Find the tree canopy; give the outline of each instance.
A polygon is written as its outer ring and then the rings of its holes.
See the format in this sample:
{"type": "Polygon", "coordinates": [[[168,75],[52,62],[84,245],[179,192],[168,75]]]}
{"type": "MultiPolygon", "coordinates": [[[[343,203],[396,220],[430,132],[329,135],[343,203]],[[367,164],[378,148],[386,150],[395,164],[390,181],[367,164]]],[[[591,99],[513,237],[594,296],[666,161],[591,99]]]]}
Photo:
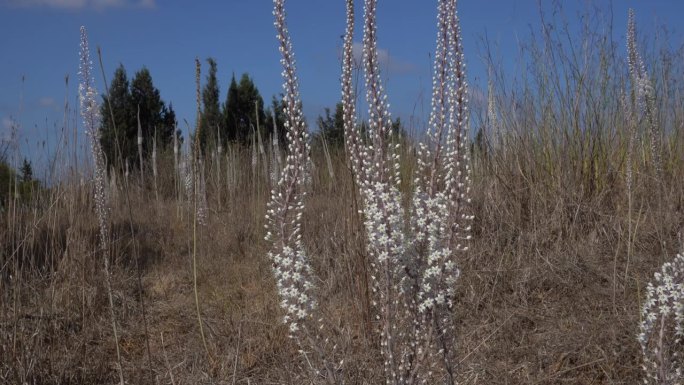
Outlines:
{"type": "MultiPolygon", "coordinates": [[[[171,103],[167,105],[154,85],[150,71],[143,66],[130,81],[123,65],[119,65],[114,72],[108,95],[103,95],[101,133],[101,143],[109,166],[113,165],[120,170],[127,160],[133,167],[140,168],[137,145],[138,127],[138,109],[143,142],[143,162],[152,154],[152,137],[156,135],[157,145],[162,149],[173,142],[173,134],[178,135],[176,116],[171,103]]],[[[244,145],[249,145],[257,129],[263,141],[270,140],[276,126],[278,127],[278,140],[283,143],[286,131],[284,126],[283,103],[282,98],[273,97],[269,108],[265,108],[265,103],[252,78],[246,73],[242,74],[238,81],[233,73],[225,97],[225,103],[220,102],[220,87],[217,74],[217,61],[212,58],[206,58],[209,67],[201,91],[201,115],[199,121],[199,144],[205,154],[211,148],[216,148],[219,137],[224,148],[229,142],[244,145]]]]}
{"type": "Polygon", "coordinates": [[[121,64],[115,71],[109,90],[109,95],[104,95],[101,110],[102,115],[101,132],[101,144],[109,166],[113,164],[120,169],[127,159],[134,167],[139,167],[139,162],[137,154],[138,116],[143,139],[143,158],[147,159],[152,150],[152,137],[156,135],[157,145],[163,148],[173,142],[173,136],[176,131],[176,118],[171,104],[167,107],[165,103],[161,98],[159,90],[155,87],[149,70],[144,67],[135,74],[133,80],[129,83],[125,68],[121,64]]]}
{"type": "MultiPolygon", "coordinates": [[[[200,145],[202,149],[206,149],[209,144],[216,145],[218,138],[216,137],[218,132],[220,132],[224,123],[219,100],[220,91],[217,78],[217,62],[212,58],[208,58],[207,61],[209,64],[209,72],[206,79],[206,83],[202,90],[202,98],[203,108],[200,120],[200,128],[199,135],[200,145]]],[[[225,133],[221,133],[221,141],[225,140],[225,133]]]]}
{"type": "Polygon", "coordinates": [[[241,78],[239,84],[235,81],[235,76],[233,75],[228,91],[226,101],[224,105],[224,115],[227,139],[231,141],[235,141],[241,144],[248,144],[251,137],[259,125],[262,136],[268,133],[264,130],[266,117],[264,110],[264,101],[253,81],[246,72],[241,78]]]}
{"type": "Polygon", "coordinates": [[[331,147],[342,147],[344,144],[344,132],[343,109],[343,104],[340,102],[336,104],[334,114],[331,114],[330,108],[325,108],[325,112],[324,116],[319,116],[317,122],[320,132],[320,133],[331,147]]]}

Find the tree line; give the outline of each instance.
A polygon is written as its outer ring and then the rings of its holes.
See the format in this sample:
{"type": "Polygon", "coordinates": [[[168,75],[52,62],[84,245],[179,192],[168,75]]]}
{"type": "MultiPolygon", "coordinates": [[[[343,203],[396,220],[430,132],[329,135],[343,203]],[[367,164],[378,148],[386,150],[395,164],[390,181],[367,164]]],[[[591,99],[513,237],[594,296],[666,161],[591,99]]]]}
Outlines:
{"type": "Polygon", "coordinates": [[[221,145],[225,147],[229,143],[236,143],[248,146],[257,135],[264,140],[271,138],[276,126],[280,128],[279,135],[279,140],[284,140],[284,117],[283,112],[284,104],[281,98],[272,97],[270,106],[266,108],[262,97],[252,78],[245,72],[238,81],[233,73],[226,95],[224,104],[220,102],[220,89],[218,84],[216,60],[208,57],[209,70],[201,91],[202,103],[202,110],[199,131],[200,147],[204,150],[221,145]]]}
{"type": "Polygon", "coordinates": [[[167,105],[161,98],[159,90],[154,86],[151,75],[148,69],[144,67],[135,73],[133,80],[129,82],[126,71],[122,64],[115,70],[110,86],[108,95],[103,95],[103,102],[101,106],[102,123],[100,128],[101,136],[101,143],[108,165],[122,167],[125,162],[130,162],[132,166],[139,167],[137,153],[138,126],[142,137],[143,157],[147,158],[152,152],[152,143],[150,139],[154,138],[160,146],[165,147],[172,143],[174,134],[178,136],[176,116],[171,103],[167,105]]]}
{"type": "MultiPolygon", "coordinates": [[[[163,150],[171,147],[175,134],[179,143],[183,141],[173,106],[162,99],[160,92],[154,85],[150,71],[144,67],[136,72],[130,82],[124,65],[120,65],[115,70],[108,93],[103,95],[101,131],[101,143],[109,167],[122,168],[127,162],[131,167],[139,168],[138,144],[139,134],[142,139],[142,154],[143,162],[151,156],[153,139],[159,149],[163,150]]],[[[201,88],[201,111],[199,126],[191,135],[191,140],[198,139],[201,152],[206,153],[220,146],[226,148],[229,143],[248,146],[258,138],[265,141],[271,141],[277,126],[278,140],[284,143],[285,133],[282,95],[273,96],[268,107],[253,80],[246,72],[238,79],[233,74],[222,102],[216,59],[207,58],[208,69],[201,88]]],[[[316,119],[319,140],[324,138],[330,147],[343,147],[344,133],[342,114],[342,104],[338,103],[333,110],[326,108],[323,115],[316,119]]],[[[402,133],[401,123],[398,118],[395,122],[395,130],[402,133]]]]}
{"type": "MultiPolygon", "coordinates": [[[[100,127],[102,147],[106,157],[108,166],[120,168],[126,163],[139,169],[138,142],[139,134],[142,139],[143,162],[151,156],[153,139],[161,150],[171,147],[175,134],[179,143],[183,141],[173,106],[162,99],[160,92],[154,85],[150,71],[144,67],[135,73],[133,79],[129,81],[126,70],[122,64],[115,71],[107,94],[103,95],[101,107],[102,122],[100,127]]],[[[202,100],[200,125],[198,138],[191,134],[191,140],[199,140],[201,150],[205,152],[220,145],[225,147],[228,143],[249,144],[254,135],[260,135],[264,140],[270,138],[276,124],[283,128],[283,100],[273,97],[269,108],[265,108],[263,99],[252,78],[245,72],[238,81],[233,73],[223,104],[220,100],[220,90],[217,75],[217,62],[212,58],[208,58],[209,70],[201,90],[202,100]]],[[[284,140],[284,129],[280,129],[280,140],[284,140]]]]}

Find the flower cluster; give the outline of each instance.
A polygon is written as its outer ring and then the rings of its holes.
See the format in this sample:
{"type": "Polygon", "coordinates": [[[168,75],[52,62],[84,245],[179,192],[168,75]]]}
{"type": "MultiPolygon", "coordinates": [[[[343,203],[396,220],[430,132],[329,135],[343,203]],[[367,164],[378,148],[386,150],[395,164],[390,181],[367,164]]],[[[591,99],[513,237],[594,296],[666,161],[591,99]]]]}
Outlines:
{"type": "MultiPolygon", "coordinates": [[[[354,16],[353,0],[347,0],[347,25],[343,51],[342,93],[345,139],[351,166],[360,191],[368,252],[372,269],[373,301],[380,322],[381,346],[388,383],[397,384],[424,382],[435,376],[425,359],[436,352],[441,358],[448,383],[454,383],[453,334],[450,319],[456,282],[459,276],[457,257],[468,249],[471,215],[469,215],[470,171],[467,149],[467,89],[455,0],[439,0],[437,48],[428,144],[420,145],[419,172],[410,209],[405,211],[402,201],[399,152],[402,141],[393,136],[390,108],[380,75],[377,49],[376,0],[364,0],[363,67],[369,119],[365,132],[357,125],[352,76],[354,16]]],[[[302,243],[301,224],[306,186],[310,171],[308,135],[303,118],[291,42],[286,26],[283,0],[274,0],[275,25],[282,55],[288,152],[278,183],[272,191],[266,217],[267,239],[272,244],[269,253],[286,322],[293,336],[307,335],[307,321],[316,307],[311,268],[302,243]]]]}
{"type": "Polygon", "coordinates": [[[301,321],[309,315],[315,306],[314,298],[310,298],[310,293],[313,288],[312,283],[307,278],[312,274],[306,256],[302,251],[301,241],[297,241],[294,249],[288,246],[283,247],[280,254],[275,254],[269,253],[268,255],[274,264],[273,270],[275,275],[277,288],[281,298],[280,306],[285,310],[286,314],[283,318],[283,322],[289,325],[290,332],[294,334],[299,330],[301,321]]]}
{"type": "Polygon", "coordinates": [[[207,199],[206,184],[205,164],[201,157],[199,158],[197,163],[198,171],[193,174],[196,176],[195,180],[196,206],[197,223],[203,226],[207,225],[208,216],[209,212],[207,199]]]}
{"type": "Polygon", "coordinates": [[[353,49],[354,19],[354,4],[353,0],[346,0],[346,6],[347,16],[343,47],[343,60],[341,85],[342,93],[343,115],[343,120],[345,136],[345,143],[348,150],[351,167],[359,183],[369,180],[362,165],[368,162],[367,158],[368,153],[363,150],[362,135],[359,127],[356,123],[356,111],[353,78],[353,74],[354,54],[353,49]]]}
{"type": "Polygon", "coordinates": [[[640,332],[637,337],[641,347],[643,358],[643,367],[645,375],[644,384],[680,384],[684,376],[684,364],[682,355],[684,351],[684,254],[678,254],[672,262],[667,262],[662,265],[661,271],[654,274],[654,281],[648,284],[646,291],[646,300],[642,308],[642,321],[640,325],[640,332]]]}
{"type": "Polygon", "coordinates": [[[79,96],[81,117],[90,142],[91,152],[94,162],[94,179],[96,211],[99,223],[101,247],[107,250],[109,242],[109,198],[107,192],[107,175],[104,154],[100,142],[100,133],[99,129],[101,120],[100,107],[97,100],[99,96],[94,85],[93,66],[90,57],[87,35],[85,27],[81,27],[79,74],[80,78],[79,85],[79,96]]]}
{"type": "MultiPolygon", "coordinates": [[[[662,177],[662,164],[660,150],[660,141],[657,118],[655,111],[655,92],[651,81],[646,71],[645,66],[637,48],[637,36],[634,10],[630,9],[628,13],[627,45],[629,74],[632,87],[632,113],[638,112],[645,117],[649,127],[650,143],[654,167],[658,175],[662,177]]],[[[636,126],[637,117],[632,117],[634,126],[636,126]]],[[[629,177],[629,183],[631,183],[631,174],[629,177]]],[[[630,154],[632,150],[630,147],[630,154]]]]}
{"type": "Polygon", "coordinates": [[[271,192],[271,199],[267,206],[266,223],[267,232],[266,239],[272,244],[268,255],[273,263],[273,269],[277,282],[277,287],[281,300],[281,306],[286,313],[283,319],[288,326],[292,336],[296,336],[307,331],[305,321],[309,319],[316,303],[313,294],[314,289],[310,264],[304,250],[301,235],[306,183],[310,169],[309,148],[309,139],[303,115],[293,50],[285,21],[284,0],[274,0],[274,14],[283,71],[285,129],[287,129],[288,151],[283,168],[280,173],[280,179],[271,192]]]}
{"type": "Polygon", "coordinates": [[[194,188],[194,171],[192,165],[192,156],[190,152],[185,152],[187,153],[181,155],[181,158],[179,166],[179,175],[180,183],[183,189],[184,194],[187,201],[190,202],[192,199],[194,188]]]}
{"type": "Polygon", "coordinates": [[[645,107],[643,103],[647,92],[651,89],[650,85],[650,81],[647,75],[643,61],[638,51],[637,44],[637,37],[635,17],[633,9],[629,9],[628,14],[627,39],[628,67],[630,76],[639,106],[642,111],[645,107]]]}
{"type": "Polygon", "coordinates": [[[351,165],[356,177],[362,199],[368,251],[371,260],[374,300],[380,322],[381,344],[388,383],[403,384],[429,379],[431,375],[424,365],[426,357],[437,352],[442,357],[445,371],[452,382],[454,361],[451,353],[453,334],[450,319],[456,282],[460,273],[456,258],[468,249],[471,216],[468,209],[470,201],[470,169],[467,151],[467,88],[455,0],[439,0],[438,5],[438,30],[433,77],[432,106],[426,142],[418,145],[418,173],[408,219],[401,203],[398,145],[392,135],[389,109],[379,72],[377,54],[376,0],[365,0],[363,51],[366,98],[369,108],[367,138],[356,123],[352,78],[353,1],[347,0],[347,27],[343,51],[342,94],[346,141],[351,165]]]}
{"type": "MultiPolygon", "coordinates": [[[[375,181],[375,183],[367,182],[367,186],[360,191],[364,205],[363,211],[367,242],[367,250],[370,257],[372,272],[371,277],[372,289],[374,296],[372,300],[373,305],[382,309],[381,313],[385,315],[392,314],[392,318],[397,310],[396,295],[401,289],[401,268],[404,263],[405,250],[406,244],[403,231],[405,216],[398,187],[382,181],[375,181]]],[[[390,339],[395,332],[398,325],[391,323],[384,323],[381,332],[382,339],[390,339]]],[[[394,354],[391,350],[383,351],[387,359],[394,354]]],[[[382,346],[389,348],[386,344],[382,346]]]]}
{"type": "MultiPolygon", "coordinates": [[[[424,258],[424,265],[421,270],[421,283],[418,294],[418,312],[425,313],[430,311],[436,306],[451,306],[451,300],[454,294],[454,286],[460,274],[457,264],[453,257],[455,253],[447,244],[449,230],[447,224],[447,217],[443,214],[448,212],[448,205],[446,196],[442,193],[437,193],[435,197],[431,198],[419,191],[414,196],[412,221],[411,225],[415,243],[423,245],[421,253],[424,258]]],[[[468,247],[458,244],[456,249],[460,251],[466,251],[468,247]]]]}

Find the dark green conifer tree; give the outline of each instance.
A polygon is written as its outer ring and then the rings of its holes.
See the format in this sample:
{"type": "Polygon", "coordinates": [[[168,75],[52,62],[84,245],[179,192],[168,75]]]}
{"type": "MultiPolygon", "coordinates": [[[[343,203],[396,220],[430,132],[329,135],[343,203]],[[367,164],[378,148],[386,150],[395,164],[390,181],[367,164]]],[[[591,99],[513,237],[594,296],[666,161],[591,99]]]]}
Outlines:
{"type": "MultiPolygon", "coordinates": [[[[224,123],[220,109],[219,95],[220,93],[217,77],[217,66],[216,61],[212,58],[207,58],[210,67],[207,75],[206,82],[202,90],[202,96],[203,108],[200,123],[200,145],[205,153],[207,146],[216,146],[216,140],[217,130],[221,130],[224,123]]],[[[222,131],[221,138],[225,142],[225,135],[222,131]]]]}
{"type": "Polygon", "coordinates": [[[122,160],[135,153],[135,143],[136,129],[135,112],[131,105],[130,87],[125,68],[121,64],[115,71],[115,72],[109,88],[109,95],[104,95],[101,107],[102,121],[100,130],[101,134],[101,144],[108,164],[114,164],[118,167],[122,167],[122,160]],[[112,112],[110,114],[110,105],[112,112]],[[114,120],[112,123],[112,114],[114,120]]]}
{"type": "Polygon", "coordinates": [[[235,81],[235,77],[233,76],[228,92],[226,102],[224,106],[224,118],[226,123],[228,138],[241,144],[245,145],[250,143],[251,136],[257,128],[257,121],[261,132],[262,140],[267,133],[264,129],[265,122],[264,102],[257,88],[247,73],[244,73],[241,78],[239,84],[235,81]]]}
{"type": "Polygon", "coordinates": [[[235,141],[237,137],[238,117],[239,92],[237,83],[235,79],[235,75],[233,74],[228,90],[223,112],[224,118],[224,123],[226,135],[226,140],[231,141],[235,141]]]}
{"type": "Polygon", "coordinates": [[[344,131],[343,110],[343,106],[341,102],[336,104],[334,116],[331,114],[330,108],[325,108],[325,116],[319,116],[317,122],[321,135],[323,136],[330,147],[341,148],[344,144],[344,131]]]}
{"type": "Polygon", "coordinates": [[[173,140],[173,135],[176,131],[176,122],[175,113],[171,106],[167,107],[161,98],[159,90],[154,86],[150,72],[145,67],[136,73],[133,79],[129,84],[124,66],[120,65],[116,70],[109,89],[109,95],[104,95],[101,110],[102,115],[101,132],[101,142],[108,166],[113,164],[118,170],[123,170],[126,160],[134,167],[139,168],[139,158],[137,154],[138,118],[138,107],[140,111],[140,122],[143,140],[143,162],[152,153],[152,138],[156,131],[157,145],[162,148],[167,147],[173,140]],[[110,104],[112,110],[110,114],[110,104]],[[114,119],[112,123],[112,114],[114,119]]]}

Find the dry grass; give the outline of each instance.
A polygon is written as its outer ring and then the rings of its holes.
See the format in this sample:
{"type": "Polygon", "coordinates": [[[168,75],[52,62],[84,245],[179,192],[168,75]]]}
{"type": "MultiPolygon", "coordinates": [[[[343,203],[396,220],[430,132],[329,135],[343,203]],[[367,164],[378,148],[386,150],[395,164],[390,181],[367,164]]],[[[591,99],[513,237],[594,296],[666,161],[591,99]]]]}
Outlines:
{"type": "MultiPolygon", "coordinates": [[[[565,76],[562,65],[544,66],[545,56],[533,56],[530,76],[516,92],[499,91],[497,102],[505,136],[502,147],[488,147],[487,135],[473,143],[473,240],[467,258],[461,261],[462,275],[458,285],[457,319],[460,382],[464,384],[633,384],[641,382],[640,353],[636,338],[644,288],[656,270],[682,247],[679,240],[684,221],[684,149],[681,85],[659,95],[657,106],[663,126],[663,177],[658,178],[643,147],[636,149],[632,213],[629,209],[625,181],[626,126],[617,96],[625,84],[625,61],[610,47],[578,41],[576,46],[600,50],[602,63],[585,63],[575,78],[565,76]],[[540,92],[542,88],[559,90],[557,95],[540,92]],[[538,84],[543,77],[552,84],[538,84]]],[[[125,380],[132,384],[301,384],[309,371],[306,359],[280,322],[280,312],[264,236],[264,213],[270,187],[265,169],[252,170],[249,149],[230,149],[237,154],[231,166],[233,181],[218,180],[208,164],[208,223],[198,231],[198,288],[201,312],[210,358],[201,343],[195,307],[192,270],[192,217],[187,202],[179,201],[170,153],[159,153],[158,199],[151,184],[140,187],[136,175],[130,176],[131,219],[121,192],[112,199],[112,283],[125,380]],[[146,336],[140,300],[144,299],[149,330],[146,336]],[[139,242],[140,262],[134,260],[133,241],[139,242]],[[147,363],[146,337],[151,343],[151,368],[147,363]],[[137,268],[142,273],[142,292],[137,284],[137,268]]],[[[114,383],[118,374],[101,259],[98,255],[98,227],[90,185],[81,185],[67,166],[59,183],[25,201],[10,199],[0,217],[0,383],[61,384],[114,383]]],[[[355,191],[343,151],[331,148],[332,182],[324,153],[314,146],[315,172],[304,218],[304,237],[317,277],[327,334],[346,364],[343,376],[348,384],[383,384],[384,380],[375,327],[367,305],[368,269],[355,191]]],[[[653,71],[656,92],[669,81],[668,74],[681,72],[681,51],[669,55],[670,71],[653,71]]],[[[410,142],[403,147],[402,175],[408,191],[415,164],[410,142]]],[[[555,36],[544,36],[537,47],[551,46],[555,36]]],[[[667,60],[647,57],[657,68],[667,60]]],[[[591,35],[587,42],[606,42],[591,35]]],[[[73,166],[68,154],[64,164],[73,166]]]]}
{"type": "MultiPolygon", "coordinates": [[[[650,198],[654,188],[645,174],[637,179],[638,222],[635,255],[625,276],[626,200],[621,183],[607,184],[601,192],[587,197],[577,185],[560,183],[554,188],[529,176],[531,168],[516,176],[512,170],[501,170],[495,175],[483,167],[476,175],[475,192],[476,223],[471,254],[462,263],[457,322],[462,383],[514,384],[561,383],[592,384],[636,383],[640,377],[638,344],[635,339],[643,287],[657,267],[678,249],[677,235],[682,226],[683,175],[671,176],[660,201],[650,198]]],[[[113,287],[126,380],[131,383],[183,383],[297,383],[307,364],[279,321],[277,301],[263,236],[264,191],[255,195],[252,183],[242,183],[220,212],[212,210],[207,226],[201,229],[199,243],[199,295],[212,361],[204,354],[194,311],[188,216],[178,216],[178,202],[170,196],[156,202],[151,190],[133,189],[134,225],[143,263],[143,294],[138,291],[126,216],[114,214],[115,251],[113,270],[113,287]],[[146,366],[145,335],[139,303],[141,294],[146,299],[152,357],[152,370],[146,366]]],[[[0,379],[7,383],[111,383],[115,377],[115,357],[102,270],[92,251],[97,249],[97,224],[88,210],[73,211],[72,207],[92,207],[93,203],[85,192],[72,185],[49,206],[27,206],[20,209],[18,237],[27,239],[21,244],[3,241],[3,268],[0,348],[0,379]],[[34,213],[45,210],[42,222],[34,213]]],[[[318,167],[304,222],[307,245],[321,281],[323,311],[329,322],[328,332],[344,353],[348,383],[382,383],[382,369],[363,304],[364,256],[349,174],[340,153],[332,153],[337,181],[330,185],[326,168],[318,167]]],[[[237,167],[251,172],[247,155],[237,167]]],[[[12,239],[5,218],[2,239],[12,239]]]]}

